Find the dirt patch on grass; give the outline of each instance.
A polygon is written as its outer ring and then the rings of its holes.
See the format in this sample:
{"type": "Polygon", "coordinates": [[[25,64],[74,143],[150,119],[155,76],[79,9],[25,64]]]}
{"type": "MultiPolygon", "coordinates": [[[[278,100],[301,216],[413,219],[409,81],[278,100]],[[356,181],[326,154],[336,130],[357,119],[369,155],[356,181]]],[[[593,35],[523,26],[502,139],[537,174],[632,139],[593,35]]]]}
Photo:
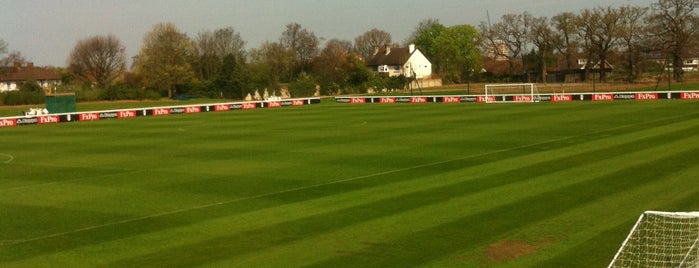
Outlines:
{"type": "Polygon", "coordinates": [[[544,247],[553,243],[552,241],[545,241],[532,244],[532,243],[512,241],[500,241],[489,246],[486,250],[486,255],[489,262],[494,263],[501,263],[507,261],[513,260],[523,256],[531,254],[535,252],[544,247]]]}

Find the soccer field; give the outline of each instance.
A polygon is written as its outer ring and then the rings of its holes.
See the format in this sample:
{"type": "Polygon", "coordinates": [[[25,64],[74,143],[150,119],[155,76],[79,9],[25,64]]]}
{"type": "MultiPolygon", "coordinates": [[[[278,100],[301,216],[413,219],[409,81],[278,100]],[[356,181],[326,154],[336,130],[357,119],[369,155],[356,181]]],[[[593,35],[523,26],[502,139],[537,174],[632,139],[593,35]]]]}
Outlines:
{"type": "Polygon", "coordinates": [[[699,211],[699,102],[673,100],[641,102],[586,102],[506,104],[326,104],[278,109],[267,109],[28,126],[0,129],[0,267],[156,266],[283,267],[606,267],[639,215],[646,210],[699,211]]]}

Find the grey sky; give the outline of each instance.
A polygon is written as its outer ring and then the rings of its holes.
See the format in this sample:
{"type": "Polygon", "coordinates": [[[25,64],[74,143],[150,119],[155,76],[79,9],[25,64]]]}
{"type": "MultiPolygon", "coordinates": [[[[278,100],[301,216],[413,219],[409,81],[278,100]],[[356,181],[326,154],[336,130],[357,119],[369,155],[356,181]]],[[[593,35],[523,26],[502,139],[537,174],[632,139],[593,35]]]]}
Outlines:
{"type": "Polygon", "coordinates": [[[247,43],[247,48],[255,48],[265,41],[277,41],[288,23],[297,22],[320,37],[327,39],[337,38],[351,40],[374,27],[391,33],[394,42],[402,42],[420,21],[430,18],[438,18],[443,25],[469,24],[476,26],[482,21],[487,21],[486,10],[490,13],[491,22],[497,22],[502,14],[528,12],[537,16],[552,16],[565,11],[577,12],[585,8],[604,6],[634,5],[648,7],[654,0],[527,0],[445,0],[441,1],[399,0],[288,0],[202,0],[198,1],[172,0],[0,0],[0,38],[9,44],[9,51],[19,51],[29,60],[38,65],[65,66],[67,57],[77,41],[96,35],[115,34],[126,47],[129,58],[140,51],[142,37],[158,22],[172,22],[182,31],[193,37],[202,30],[212,30],[232,26],[247,43]]]}

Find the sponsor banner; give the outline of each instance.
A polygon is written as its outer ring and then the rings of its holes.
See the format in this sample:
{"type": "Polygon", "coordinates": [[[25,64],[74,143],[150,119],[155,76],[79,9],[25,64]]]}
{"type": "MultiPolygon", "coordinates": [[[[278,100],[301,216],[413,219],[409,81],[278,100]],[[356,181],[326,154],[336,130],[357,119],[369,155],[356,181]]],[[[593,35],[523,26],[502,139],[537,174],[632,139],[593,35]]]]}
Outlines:
{"type": "Polygon", "coordinates": [[[512,101],[515,102],[533,102],[533,97],[530,95],[514,95],[512,101]]]}
{"type": "Polygon", "coordinates": [[[477,96],[476,98],[476,102],[495,102],[495,96],[488,96],[486,100],[486,96],[477,96]]]}
{"type": "MultiPolygon", "coordinates": [[[[137,117],[138,115],[138,113],[134,110],[127,110],[125,111],[120,111],[116,112],[116,117],[120,119],[125,118],[130,118],[137,117]]],[[[103,118],[105,117],[100,117],[103,118]]]]}
{"type": "Polygon", "coordinates": [[[396,98],[394,97],[383,97],[379,98],[379,103],[385,104],[389,104],[396,103],[396,98]]]}
{"type": "Polygon", "coordinates": [[[411,98],[409,97],[396,97],[396,103],[409,103],[411,102],[411,98]]]}
{"type": "Polygon", "coordinates": [[[681,92],[680,97],[680,99],[686,100],[691,99],[699,99],[699,92],[681,92]]]}
{"type": "Polygon", "coordinates": [[[231,109],[231,105],[227,104],[218,104],[220,105],[215,105],[213,109],[216,112],[226,111],[230,111],[231,109]]]}
{"type": "Polygon", "coordinates": [[[170,114],[184,114],[185,112],[185,107],[174,107],[170,108],[170,114]]]}
{"type": "Polygon", "coordinates": [[[89,121],[100,120],[100,114],[98,113],[83,113],[78,115],[78,120],[81,121],[89,121]]]}
{"type": "Polygon", "coordinates": [[[659,98],[659,97],[658,93],[636,93],[634,99],[637,100],[658,100],[659,98]]]}
{"type": "Polygon", "coordinates": [[[428,102],[428,98],[426,97],[410,97],[410,103],[426,103],[428,102]]]}
{"type": "Polygon", "coordinates": [[[461,101],[461,97],[455,96],[444,96],[446,97],[442,97],[442,103],[460,103],[461,101]]]}
{"type": "Polygon", "coordinates": [[[267,108],[278,108],[282,107],[282,103],[279,101],[273,101],[271,102],[267,102],[267,108]]]}
{"type": "Polygon", "coordinates": [[[613,101],[615,96],[614,94],[593,94],[592,97],[592,101],[613,101]]]}
{"type": "Polygon", "coordinates": [[[350,98],[336,98],[336,103],[350,103],[350,98]]]}
{"type": "Polygon", "coordinates": [[[152,112],[152,116],[161,116],[170,115],[171,113],[171,112],[170,108],[156,108],[151,110],[152,112]]]}
{"type": "Polygon", "coordinates": [[[17,119],[13,118],[8,118],[10,119],[0,119],[0,128],[5,127],[13,127],[17,126],[17,119]]]}
{"type": "Polygon", "coordinates": [[[636,94],[632,93],[616,93],[618,94],[614,94],[614,100],[635,100],[636,96],[636,94]]]}
{"type": "Polygon", "coordinates": [[[475,102],[477,101],[477,97],[475,96],[461,96],[460,98],[460,102],[475,102]]]}
{"type": "Polygon", "coordinates": [[[202,110],[200,106],[191,106],[187,107],[184,107],[184,113],[187,114],[196,113],[200,113],[202,110]]]}
{"type": "Polygon", "coordinates": [[[539,101],[542,102],[551,102],[552,100],[552,95],[539,95],[539,101]]]}
{"type": "Polygon", "coordinates": [[[303,100],[292,100],[291,102],[291,106],[303,106],[305,105],[305,101],[303,100]]]}
{"type": "Polygon", "coordinates": [[[241,105],[241,109],[246,110],[251,109],[255,109],[257,108],[257,104],[255,103],[242,103],[241,105]]]}
{"type": "Polygon", "coordinates": [[[59,123],[60,121],[60,119],[58,115],[48,115],[46,116],[41,116],[37,117],[37,124],[50,124],[59,123]]]}
{"type": "Polygon", "coordinates": [[[573,100],[573,95],[560,95],[556,94],[558,95],[549,95],[551,103],[552,102],[572,102],[573,100]]]}
{"type": "Polygon", "coordinates": [[[350,98],[350,103],[353,104],[361,104],[366,103],[366,99],[364,98],[350,98]]]}
{"type": "Polygon", "coordinates": [[[28,125],[37,124],[38,122],[38,118],[36,117],[29,117],[27,118],[18,118],[16,119],[16,123],[18,126],[21,125],[28,125]]]}
{"type": "Polygon", "coordinates": [[[242,103],[233,103],[235,104],[231,104],[231,110],[241,110],[243,106],[242,103]]]}

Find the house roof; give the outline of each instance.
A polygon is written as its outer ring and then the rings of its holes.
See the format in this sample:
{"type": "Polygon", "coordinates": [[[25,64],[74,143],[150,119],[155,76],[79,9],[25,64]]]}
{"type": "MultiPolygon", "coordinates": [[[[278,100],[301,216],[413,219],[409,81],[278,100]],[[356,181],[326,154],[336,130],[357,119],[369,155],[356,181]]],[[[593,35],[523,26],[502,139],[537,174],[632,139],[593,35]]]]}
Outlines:
{"type": "Polygon", "coordinates": [[[22,66],[19,64],[15,64],[11,67],[0,67],[0,82],[16,82],[25,81],[56,80],[60,80],[61,78],[58,72],[53,68],[38,67],[34,67],[32,63],[28,63],[26,66],[22,66]]]}
{"type": "Polygon", "coordinates": [[[384,46],[384,47],[378,50],[372,57],[367,60],[366,65],[368,66],[391,65],[402,65],[406,63],[409,59],[411,55],[409,48],[400,48],[384,46]]]}

